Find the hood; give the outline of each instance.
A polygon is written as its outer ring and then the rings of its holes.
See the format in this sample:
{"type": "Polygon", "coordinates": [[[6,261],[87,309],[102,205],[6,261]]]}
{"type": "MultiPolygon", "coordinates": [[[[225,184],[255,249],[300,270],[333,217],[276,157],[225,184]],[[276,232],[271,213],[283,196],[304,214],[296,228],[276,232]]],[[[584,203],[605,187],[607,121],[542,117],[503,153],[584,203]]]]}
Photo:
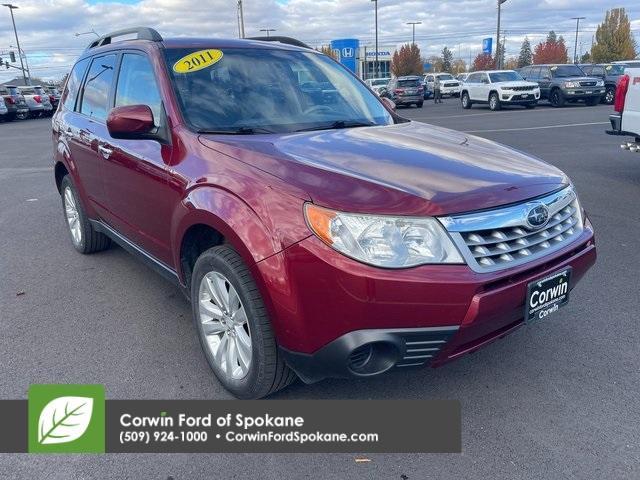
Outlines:
{"type": "Polygon", "coordinates": [[[281,135],[229,136],[201,136],[200,140],[204,145],[227,154],[269,173],[306,192],[315,203],[342,211],[412,215],[442,215],[484,209],[525,200],[556,190],[569,182],[562,172],[540,160],[494,142],[455,131],[416,122],[409,122],[390,126],[353,128],[281,135]]]}
{"type": "Polygon", "coordinates": [[[539,86],[538,83],[530,81],[522,80],[515,80],[517,81],[512,81],[494,82],[494,84],[504,87],[506,86],[509,87],[513,87],[534,86],[539,86]]]}

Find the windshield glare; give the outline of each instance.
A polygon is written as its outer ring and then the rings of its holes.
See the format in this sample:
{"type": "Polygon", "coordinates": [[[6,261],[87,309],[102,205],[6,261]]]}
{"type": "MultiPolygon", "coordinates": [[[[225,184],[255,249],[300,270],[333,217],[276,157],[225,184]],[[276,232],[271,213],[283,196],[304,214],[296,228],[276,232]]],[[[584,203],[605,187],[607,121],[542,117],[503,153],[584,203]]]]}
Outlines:
{"type": "Polygon", "coordinates": [[[199,49],[176,49],[165,49],[166,60],[179,101],[186,120],[192,127],[201,132],[258,133],[275,133],[327,128],[345,128],[351,126],[393,124],[393,118],[373,93],[338,64],[326,56],[312,52],[269,49],[224,49],[222,58],[211,66],[189,73],[177,73],[172,69],[175,62],[199,49]]]}
{"type": "Polygon", "coordinates": [[[616,75],[620,75],[624,74],[625,66],[623,65],[616,64],[614,65],[607,65],[605,68],[606,74],[609,75],[615,76],[616,75]]]}
{"type": "Polygon", "coordinates": [[[515,81],[520,81],[524,79],[515,71],[510,72],[500,72],[490,73],[489,76],[492,83],[500,82],[515,81]]]}
{"type": "Polygon", "coordinates": [[[563,65],[551,67],[551,73],[554,78],[571,77],[583,77],[584,75],[583,71],[578,67],[574,65],[563,65]]]}

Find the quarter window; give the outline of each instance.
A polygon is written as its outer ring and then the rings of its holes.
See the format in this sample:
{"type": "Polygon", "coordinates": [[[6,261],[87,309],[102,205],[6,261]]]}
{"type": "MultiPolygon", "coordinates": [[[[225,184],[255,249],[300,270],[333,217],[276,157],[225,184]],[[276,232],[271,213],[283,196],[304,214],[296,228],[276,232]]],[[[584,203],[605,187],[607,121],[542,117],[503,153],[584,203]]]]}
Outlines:
{"type": "Polygon", "coordinates": [[[74,110],[77,97],[81,82],[89,62],[89,59],[84,59],[76,63],[71,72],[62,95],[61,100],[63,107],[69,110],[74,110]]]}
{"type": "Polygon", "coordinates": [[[80,111],[81,113],[93,118],[100,120],[105,120],[107,115],[110,88],[114,74],[114,70],[116,55],[108,55],[100,57],[94,58],[91,64],[84,87],[80,111]]]}
{"type": "Polygon", "coordinates": [[[115,106],[138,105],[146,105],[150,107],[153,113],[155,126],[159,126],[159,122],[161,117],[161,99],[151,63],[146,56],[136,54],[124,54],[122,60],[119,73],[115,97],[115,106]]]}

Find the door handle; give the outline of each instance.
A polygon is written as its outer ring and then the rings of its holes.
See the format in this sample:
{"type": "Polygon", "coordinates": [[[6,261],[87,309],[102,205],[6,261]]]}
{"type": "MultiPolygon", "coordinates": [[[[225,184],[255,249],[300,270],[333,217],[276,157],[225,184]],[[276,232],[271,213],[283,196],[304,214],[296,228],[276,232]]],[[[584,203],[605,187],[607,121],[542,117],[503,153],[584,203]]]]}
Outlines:
{"type": "Polygon", "coordinates": [[[113,151],[113,150],[106,147],[102,145],[99,145],[98,148],[99,151],[104,158],[107,159],[109,158],[113,151]]]}

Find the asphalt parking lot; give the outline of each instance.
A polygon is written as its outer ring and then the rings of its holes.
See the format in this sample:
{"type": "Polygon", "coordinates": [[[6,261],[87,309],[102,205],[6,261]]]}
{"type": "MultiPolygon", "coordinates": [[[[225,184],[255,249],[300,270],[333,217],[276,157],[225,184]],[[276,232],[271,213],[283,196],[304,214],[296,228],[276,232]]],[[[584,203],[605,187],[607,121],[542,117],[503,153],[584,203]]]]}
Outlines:
{"type": "MultiPolygon", "coordinates": [[[[445,99],[444,103],[398,111],[409,118],[479,135],[514,147],[547,160],[570,175],[596,229],[599,252],[598,263],[572,293],[570,303],[552,318],[530,325],[476,353],[441,368],[398,372],[366,381],[332,380],[312,385],[297,383],[273,397],[281,399],[460,399],[463,413],[463,453],[459,455],[367,454],[372,462],[356,464],[351,454],[315,455],[149,455],[53,456],[0,455],[0,478],[99,479],[300,478],[454,478],[531,479],[640,478],[640,331],[637,327],[639,310],[640,155],[619,150],[620,140],[604,134],[610,106],[574,106],[558,110],[543,105],[534,110],[515,108],[494,113],[479,105],[464,111],[456,99],[445,99]]],[[[104,383],[109,399],[229,399],[208,368],[191,322],[190,308],[178,290],[118,247],[90,257],[77,254],[69,242],[52,173],[49,119],[0,124],[0,332],[0,394],[4,399],[24,398],[31,383],[104,383]]]]}

